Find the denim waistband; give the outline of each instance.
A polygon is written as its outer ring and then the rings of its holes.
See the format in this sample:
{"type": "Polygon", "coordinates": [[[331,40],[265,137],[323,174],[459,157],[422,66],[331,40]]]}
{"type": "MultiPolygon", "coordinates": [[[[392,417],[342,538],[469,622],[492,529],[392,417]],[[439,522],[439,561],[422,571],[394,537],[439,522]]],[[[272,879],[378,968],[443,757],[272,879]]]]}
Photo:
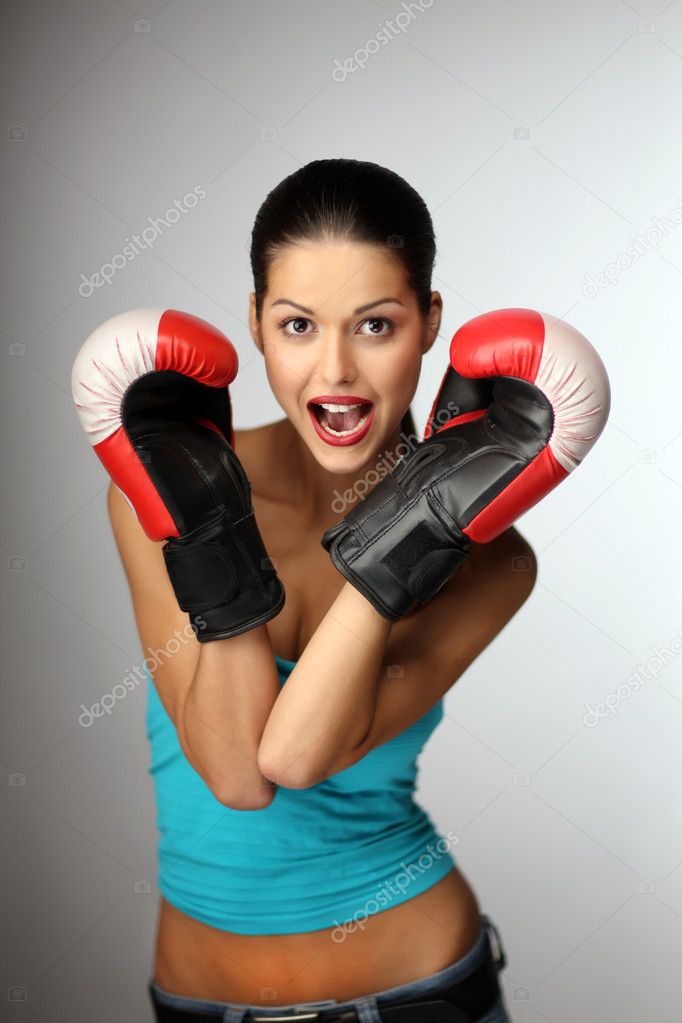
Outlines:
{"type": "Polygon", "coordinates": [[[467,953],[450,965],[428,976],[394,987],[377,991],[340,1002],[334,999],[295,1003],[270,1007],[244,1003],[213,1001],[172,994],[159,987],[152,979],[148,984],[151,996],[162,1005],[214,1015],[228,1023],[252,1016],[265,1017],[273,1020],[291,1013],[320,1012],[319,1020],[324,1021],[324,1010],[339,1010],[358,1009],[370,999],[380,1005],[388,1001],[426,995],[463,979],[473,972],[485,958],[490,932],[494,933],[497,949],[493,954],[498,971],[504,967],[506,960],[498,931],[491,919],[485,914],[480,914],[481,926],[476,942],[467,953]]]}

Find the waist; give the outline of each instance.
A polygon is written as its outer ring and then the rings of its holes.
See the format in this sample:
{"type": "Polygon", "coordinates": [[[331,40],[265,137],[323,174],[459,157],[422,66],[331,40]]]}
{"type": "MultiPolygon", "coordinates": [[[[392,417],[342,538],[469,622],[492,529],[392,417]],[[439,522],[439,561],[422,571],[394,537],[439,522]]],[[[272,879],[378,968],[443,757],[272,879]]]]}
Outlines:
{"type": "Polygon", "coordinates": [[[313,799],[328,801],[331,794],[280,790],[272,806],[247,816],[217,805],[209,814],[186,802],[178,790],[172,821],[160,812],[159,889],[166,900],[186,915],[220,931],[253,936],[291,934],[339,927],[409,900],[440,881],[455,865],[450,849],[452,838],[438,835],[429,816],[414,803],[392,807],[390,798],[384,796],[384,817],[373,820],[362,815],[356,802],[345,797],[338,801],[336,819],[323,804],[316,809],[313,799]],[[185,812],[178,817],[177,808],[182,806],[185,812]]]}
{"type": "Polygon", "coordinates": [[[393,987],[430,975],[458,959],[472,947],[480,930],[480,910],[473,890],[456,867],[432,887],[394,907],[355,921],[355,925],[344,929],[330,928],[296,934],[246,935],[216,930],[186,915],[162,899],[156,945],[154,980],[163,990],[188,997],[263,1005],[285,1004],[333,998],[342,1001],[375,990],[393,987]]]}

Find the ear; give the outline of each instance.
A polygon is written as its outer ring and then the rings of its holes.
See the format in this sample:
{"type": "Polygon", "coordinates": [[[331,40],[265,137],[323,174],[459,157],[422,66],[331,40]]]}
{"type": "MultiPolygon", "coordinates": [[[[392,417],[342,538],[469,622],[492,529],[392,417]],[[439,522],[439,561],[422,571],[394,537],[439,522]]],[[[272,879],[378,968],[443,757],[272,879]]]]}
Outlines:
{"type": "Polygon", "coordinates": [[[432,292],[431,301],[431,305],[426,318],[426,324],[422,342],[422,354],[426,354],[430,349],[437,338],[440,327],[442,312],[442,298],[439,292],[432,292]]]}
{"type": "Polygon", "coordinates": [[[256,315],[255,292],[251,292],[249,298],[249,329],[253,340],[259,351],[263,354],[263,348],[262,333],[256,315]]]}

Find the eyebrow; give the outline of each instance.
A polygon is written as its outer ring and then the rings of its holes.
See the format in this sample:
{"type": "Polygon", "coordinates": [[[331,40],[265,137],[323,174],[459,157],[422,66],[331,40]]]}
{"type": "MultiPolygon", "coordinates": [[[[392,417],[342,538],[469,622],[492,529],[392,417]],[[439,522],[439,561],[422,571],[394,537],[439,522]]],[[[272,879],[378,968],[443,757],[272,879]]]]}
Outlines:
{"type": "MultiPolygon", "coordinates": [[[[354,310],[352,315],[357,315],[366,311],[378,305],[386,303],[396,303],[404,307],[404,303],[399,300],[391,297],[386,297],[381,299],[371,302],[354,310]]],[[[313,316],[315,311],[286,298],[281,298],[272,303],[273,307],[280,304],[287,304],[313,316]]]]}

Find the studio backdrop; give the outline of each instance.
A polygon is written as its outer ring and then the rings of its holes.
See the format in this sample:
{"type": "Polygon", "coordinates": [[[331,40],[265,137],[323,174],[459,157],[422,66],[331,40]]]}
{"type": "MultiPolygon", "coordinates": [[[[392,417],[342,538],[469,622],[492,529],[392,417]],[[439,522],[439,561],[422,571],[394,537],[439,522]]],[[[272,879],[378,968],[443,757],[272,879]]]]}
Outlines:
{"type": "Polygon", "coordinates": [[[0,994],[7,1020],[151,1020],[146,997],[157,905],[155,814],[145,724],[146,686],[124,683],[144,657],[106,507],[107,475],[89,447],[74,410],[69,377],[77,350],[98,323],[138,306],[186,310],[220,327],[239,351],[240,377],[232,398],[236,427],[254,427],[282,418],[248,328],[250,234],[257,209],[272,187],[308,161],[332,156],[370,160],[400,173],[422,195],[433,218],[438,249],[432,287],[444,297],[440,335],[425,359],[412,413],[421,432],[456,328],[482,311],[525,306],[563,318],[589,338],[607,368],[611,385],[611,417],[593,452],[564,485],[517,523],[538,557],[538,581],[528,602],[445,696],[445,714],[419,761],[419,799],[441,832],[455,835],[451,849],[505,936],[508,965],[501,978],[514,1023],[636,1023],[677,1018],[682,927],[680,524],[682,520],[682,432],[679,409],[682,339],[682,141],[682,4],[675,0],[462,3],[454,0],[248,0],[57,0],[7,0],[1,16],[3,266],[0,329],[3,503],[0,574],[3,646],[1,735],[2,939],[0,994]]]}

